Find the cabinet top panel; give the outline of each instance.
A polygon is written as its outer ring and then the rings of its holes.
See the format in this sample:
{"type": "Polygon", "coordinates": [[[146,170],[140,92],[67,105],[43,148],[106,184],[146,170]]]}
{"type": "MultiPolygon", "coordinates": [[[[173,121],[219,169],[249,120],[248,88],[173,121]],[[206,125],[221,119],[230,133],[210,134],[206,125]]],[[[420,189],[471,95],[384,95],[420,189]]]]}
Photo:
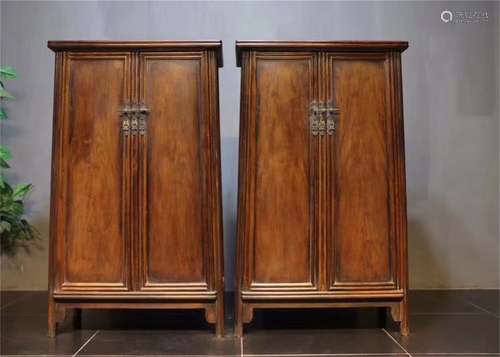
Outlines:
{"type": "Polygon", "coordinates": [[[61,51],[114,51],[118,50],[133,51],[166,51],[213,50],[217,51],[218,64],[219,68],[223,66],[222,53],[222,41],[140,41],[82,41],[67,40],[63,41],[48,41],[47,47],[56,52],[61,51]]]}
{"type": "Polygon", "coordinates": [[[344,51],[357,52],[386,51],[394,51],[403,52],[408,46],[408,42],[404,41],[236,41],[236,52],[237,66],[241,66],[241,55],[244,50],[265,51],[344,51]]]}

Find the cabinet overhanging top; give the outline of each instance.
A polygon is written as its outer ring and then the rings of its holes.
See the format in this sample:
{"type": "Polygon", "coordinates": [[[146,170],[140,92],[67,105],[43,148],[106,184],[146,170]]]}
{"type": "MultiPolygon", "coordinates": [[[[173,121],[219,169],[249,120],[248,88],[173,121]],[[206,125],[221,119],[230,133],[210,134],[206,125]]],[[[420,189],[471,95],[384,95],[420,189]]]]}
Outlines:
{"type": "Polygon", "coordinates": [[[218,67],[223,67],[222,50],[222,41],[142,41],[75,41],[69,40],[67,41],[48,41],[47,47],[56,52],[73,50],[76,51],[91,51],[118,50],[122,51],[126,50],[133,51],[139,50],[146,51],[165,51],[188,50],[198,51],[203,50],[216,50],[217,54],[218,67]]]}
{"type": "Polygon", "coordinates": [[[265,51],[274,51],[278,50],[285,51],[348,51],[353,52],[394,51],[403,52],[408,46],[408,42],[404,41],[236,41],[236,58],[237,66],[241,67],[241,55],[244,50],[265,51]]]}

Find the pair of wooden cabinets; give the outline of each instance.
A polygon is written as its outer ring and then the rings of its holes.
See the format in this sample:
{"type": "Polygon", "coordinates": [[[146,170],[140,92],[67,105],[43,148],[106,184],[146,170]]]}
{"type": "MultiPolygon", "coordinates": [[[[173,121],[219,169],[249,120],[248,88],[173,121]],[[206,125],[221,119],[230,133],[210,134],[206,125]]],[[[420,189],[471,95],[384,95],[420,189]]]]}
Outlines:
{"type": "MultiPolygon", "coordinates": [[[[49,302],[49,333],[54,336],[57,322],[64,318],[66,309],[74,310],[76,318],[81,308],[203,308],[208,322],[215,323],[218,336],[224,333],[224,289],[218,93],[218,67],[222,67],[222,43],[213,41],[123,42],[62,42],[48,42],[56,53],[54,109],[49,302]]],[[[408,44],[395,42],[237,42],[237,61],[242,70],[236,300],[236,333],[243,333],[243,323],[251,320],[254,308],[362,306],[388,306],[407,333],[407,281],[404,155],[400,55],[408,44]]]]}

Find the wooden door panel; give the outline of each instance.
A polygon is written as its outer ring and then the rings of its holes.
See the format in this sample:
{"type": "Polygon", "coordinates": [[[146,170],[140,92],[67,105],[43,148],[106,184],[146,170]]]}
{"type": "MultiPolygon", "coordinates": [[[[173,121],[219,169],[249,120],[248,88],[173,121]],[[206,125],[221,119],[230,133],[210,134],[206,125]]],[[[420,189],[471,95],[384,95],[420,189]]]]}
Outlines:
{"type": "Polygon", "coordinates": [[[259,54],[256,61],[255,146],[254,182],[255,198],[254,205],[249,214],[254,216],[254,226],[253,243],[247,264],[254,264],[248,279],[252,288],[314,288],[316,272],[313,203],[313,165],[311,141],[308,126],[308,109],[314,95],[314,57],[310,54],[283,54],[279,55],[259,54]]]}
{"type": "Polygon", "coordinates": [[[332,196],[333,208],[333,235],[330,239],[331,284],[335,288],[363,286],[380,287],[384,286],[393,287],[394,269],[392,258],[394,248],[391,234],[389,214],[390,210],[389,173],[390,172],[388,127],[389,123],[387,108],[387,77],[384,56],[380,60],[368,59],[332,59],[334,97],[337,107],[341,110],[333,143],[334,157],[334,171],[332,196]]]}
{"type": "Polygon", "coordinates": [[[119,110],[129,95],[130,85],[130,54],[118,53],[116,54],[73,54],[68,57],[66,74],[68,78],[65,123],[66,132],[65,143],[61,148],[64,152],[66,185],[64,215],[65,219],[63,239],[60,252],[60,260],[63,264],[62,288],[67,290],[76,289],[127,289],[129,282],[129,252],[126,209],[128,202],[127,193],[127,164],[126,143],[121,133],[119,110]]]}
{"type": "Polygon", "coordinates": [[[166,289],[182,287],[196,289],[207,289],[206,248],[208,231],[205,218],[206,184],[204,173],[206,160],[204,147],[207,133],[202,117],[202,54],[149,53],[141,55],[141,98],[150,109],[147,131],[145,135],[142,176],[144,192],[144,202],[140,205],[145,214],[142,230],[142,288],[166,289]]]}

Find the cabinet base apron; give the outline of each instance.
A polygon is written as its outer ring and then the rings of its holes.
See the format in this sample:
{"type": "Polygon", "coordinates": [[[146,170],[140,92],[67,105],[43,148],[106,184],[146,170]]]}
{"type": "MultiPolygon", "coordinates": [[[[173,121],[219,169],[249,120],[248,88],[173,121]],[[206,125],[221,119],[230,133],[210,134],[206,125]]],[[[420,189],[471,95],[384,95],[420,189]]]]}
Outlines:
{"type": "MultiPolygon", "coordinates": [[[[352,297],[336,296],[332,294],[314,294],[304,295],[280,294],[260,296],[254,293],[244,294],[240,296],[236,295],[235,324],[235,332],[237,336],[243,336],[244,324],[249,324],[253,319],[253,314],[255,309],[304,309],[319,308],[323,309],[342,308],[387,308],[393,320],[400,324],[400,333],[405,336],[409,334],[408,311],[408,302],[404,295],[400,294],[389,294],[385,297],[375,297],[371,296],[363,297],[359,295],[354,298],[352,297]]],[[[380,322],[385,323],[386,316],[382,315],[380,322]]]]}
{"type": "Polygon", "coordinates": [[[224,306],[223,297],[216,298],[215,293],[201,296],[192,296],[188,297],[178,294],[171,296],[154,295],[148,294],[147,297],[135,294],[126,296],[106,295],[101,294],[97,297],[90,294],[70,295],[55,294],[49,298],[48,315],[48,335],[53,338],[57,332],[57,325],[63,322],[67,319],[71,319],[74,328],[81,328],[81,309],[190,309],[203,310],[207,322],[214,325],[217,337],[224,337],[224,306]]]}

